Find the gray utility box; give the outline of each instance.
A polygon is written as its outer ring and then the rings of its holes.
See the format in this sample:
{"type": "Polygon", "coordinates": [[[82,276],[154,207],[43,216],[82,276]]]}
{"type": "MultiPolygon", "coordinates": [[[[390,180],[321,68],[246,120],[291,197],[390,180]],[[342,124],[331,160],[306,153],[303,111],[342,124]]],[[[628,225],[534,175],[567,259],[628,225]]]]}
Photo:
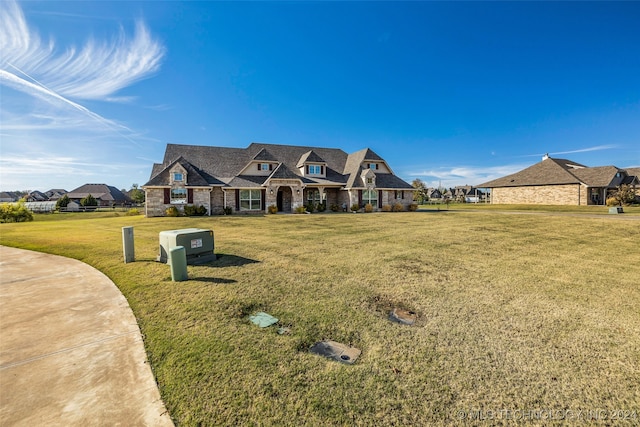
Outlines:
{"type": "Polygon", "coordinates": [[[170,264],[170,258],[169,254],[172,249],[178,246],[184,247],[186,251],[187,264],[195,265],[196,264],[204,264],[216,260],[214,252],[214,236],[212,230],[191,228],[185,229],[163,231],[159,233],[159,254],[156,261],[170,264]]]}

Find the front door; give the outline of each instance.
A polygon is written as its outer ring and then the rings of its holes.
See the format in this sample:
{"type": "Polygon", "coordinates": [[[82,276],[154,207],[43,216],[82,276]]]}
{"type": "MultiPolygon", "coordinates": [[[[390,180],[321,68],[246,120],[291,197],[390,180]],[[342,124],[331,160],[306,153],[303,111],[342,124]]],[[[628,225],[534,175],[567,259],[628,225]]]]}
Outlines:
{"type": "Polygon", "coordinates": [[[277,207],[279,212],[283,212],[292,213],[292,192],[291,188],[287,186],[283,186],[278,189],[277,198],[277,207]]]}
{"type": "Polygon", "coordinates": [[[277,193],[277,208],[278,212],[282,212],[283,210],[283,192],[279,189],[277,193]]]}

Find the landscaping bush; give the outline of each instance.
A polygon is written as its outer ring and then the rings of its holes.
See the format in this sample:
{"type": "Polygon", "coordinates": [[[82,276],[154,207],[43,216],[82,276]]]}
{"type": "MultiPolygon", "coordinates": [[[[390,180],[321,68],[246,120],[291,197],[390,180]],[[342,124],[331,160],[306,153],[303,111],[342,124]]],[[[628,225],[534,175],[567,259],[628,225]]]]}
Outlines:
{"type": "Polygon", "coordinates": [[[619,200],[615,197],[610,197],[606,199],[606,206],[612,207],[613,206],[619,206],[621,205],[619,200]]]}
{"type": "Polygon", "coordinates": [[[223,208],[223,214],[226,215],[232,215],[233,211],[232,207],[228,207],[228,206],[223,208]]]}
{"type": "Polygon", "coordinates": [[[177,217],[179,216],[179,212],[176,206],[171,206],[167,208],[166,207],[165,214],[166,216],[171,217],[177,217]]]}
{"type": "Polygon", "coordinates": [[[350,209],[355,213],[356,212],[360,209],[360,206],[356,203],[357,204],[353,204],[350,209]]]}
{"type": "Polygon", "coordinates": [[[303,205],[301,206],[297,206],[299,207],[295,208],[295,213],[300,214],[304,214],[307,210],[307,208],[303,205]]]}
{"type": "Polygon", "coordinates": [[[139,215],[141,214],[138,208],[132,208],[126,213],[130,216],[134,216],[139,215]]]}
{"type": "Polygon", "coordinates": [[[201,204],[198,208],[194,205],[185,205],[184,208],[184,212],[185,216],[202,216],[206,215],[207,211],[207,209],[202,205],[201,204]]]}
{"type": "Polygon", "coordinates": [[[0,222],[3,223],[18,222],[22,222],[33,221],[33,216],[32,212],[27,209],[25,205],[24,201],[21,201],[17,203],[4,203],[0,205],[0,222]]]}
{"type": "Polygon", "coordinates": [[[409,211],[413,212],[417,211],[418,207],[419,206],[415,203],[413,203],[409,205],[409,211]]]}
{"type": "Polygon", "coordinates": [[[330,210],[334,212],[339,212],[341,208],[340,207],[339,205],[335,204],[331,204],[330,206],[330,210]]]}
{"type": "Polygon", "coordinates": [[[618,206],[629,205],[635,202],[636,198],[635,189],[631,186],[626,184],[622,184],[616,188],[616,190],[606,201],[607,206],[618,206]],[[614,199],[613,204],[609,204],[611,199],[614,199]]]}
{"type": "Polygon", "coordinates": [[[400,203],[395,203],[393,206],[392,211],[395,212],[400,212],[404,211],[404,206],[400,203]]]}
{"type": "Polygon", "coordinates": [[[366,213],[370,213],[373,212],[373,206],[369,203],[367,203],[364,208],[364,210],[366,213]]]}
{"type": "Polygon", "coordinates": [[[326,211],[326,202],[322,202],[324,203],[319,203],[316,208],[317,208],[318,212],[322,212],[326,211]]]}
{"type": "Polygon", "coordinates": [[[268,212],[271,214],[276,214],[278,210],[277,206],[272,204],[268,208],[268,212]]]}
{"type": "Polygon", "coordinates": [[[387,205],[383,205],[381,209],[383,213],[384,212],[391,212],[392,210],[392,209],[391,205],[385,204],[387,205]]]}

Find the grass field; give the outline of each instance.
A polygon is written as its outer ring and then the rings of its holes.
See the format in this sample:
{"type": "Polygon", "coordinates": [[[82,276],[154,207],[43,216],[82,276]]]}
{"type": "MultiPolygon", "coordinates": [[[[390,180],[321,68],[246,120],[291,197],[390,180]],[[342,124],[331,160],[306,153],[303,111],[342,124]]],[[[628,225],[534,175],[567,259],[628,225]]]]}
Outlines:
{"type": "Polygon", "coordinates": [[[506,423],[509,416],[520,422],[529,410],[529,424],[560,424],[562,415],[586,425],[602,422],[602,416],[619,410],[640,422],[640,222],[637,214],[602,216],[571,214],[508,214],[474,208],[452,211],[446,212],[240,216],[192,218],[153,218],[84,214],[38,216],[34,223],[0,224],[0,244],[71,256],[93,265],[110,276],[126,296],[140,324],[151,365],[170,414],[179,426],[248,425],[433,425],[465,424],[475,417],[495,417],[486,424],[506,423]],[[171,282],[169,267],[155,262],[159,231],[191,227],[212,228],[219,260],[207,266],[189,266],[189,282],[171,282]],[[354,365],[343,365],[308,353],[309,346],[324,338],[357,346],[363,353],[354,365]],[[250,323],[247,315],[264,310],[291,327],[291,335],[278,335],[275,328],[261,329],[250,323]],[[122,226],[134,226],[136,263],[123,264],[121,232],[122,226]],[[406,326],[388,322],[388,312],[394,305],[418,312],[417,325],[406,326]]]}

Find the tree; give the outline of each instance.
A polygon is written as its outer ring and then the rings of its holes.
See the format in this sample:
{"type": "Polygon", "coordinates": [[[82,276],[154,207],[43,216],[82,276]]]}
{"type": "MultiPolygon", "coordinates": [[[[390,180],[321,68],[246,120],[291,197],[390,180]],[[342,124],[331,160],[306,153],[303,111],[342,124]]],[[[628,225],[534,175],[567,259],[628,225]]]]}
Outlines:
{"type": "Polygon", "coordinates": [[[91,207],[96,206],[98,205],[98,201],[90,194],[80,200],[80,205],[86,207],[91,207]]]}
{"type": "Polygon", "coordinates": [[[617,205],[619,206],[632,204],[636,200],[636,195],[635,188],[631,186],[626,184],[622,184],[616,188],[616,192],[612,193],[611,198],[615,199],[617,205]]]}
{"type": "Polygon", "coordinates": [[[64,194],[56,203],[56,209],[65,208],[67,207],[71,200],[70,199],[67,194],[64,194]]]}
{"type": "Polygon", "coordinates": [[[413,193],[413,200],[418,202],[419,204],[423,204],[425,200],[428,200],[427,190],[425,185],[423,181],[417,178],[412,181],[412,186],[416,189],[413,193]]]}
{"type": "Polygon", "coordinates": [[[132,186],[131,190],[128,192],[130,197],[135,203],[139,204],[143,204],[145,201],[145,194],[144,190],[140,189],[138,184],[134,183],[132,186]]]}

